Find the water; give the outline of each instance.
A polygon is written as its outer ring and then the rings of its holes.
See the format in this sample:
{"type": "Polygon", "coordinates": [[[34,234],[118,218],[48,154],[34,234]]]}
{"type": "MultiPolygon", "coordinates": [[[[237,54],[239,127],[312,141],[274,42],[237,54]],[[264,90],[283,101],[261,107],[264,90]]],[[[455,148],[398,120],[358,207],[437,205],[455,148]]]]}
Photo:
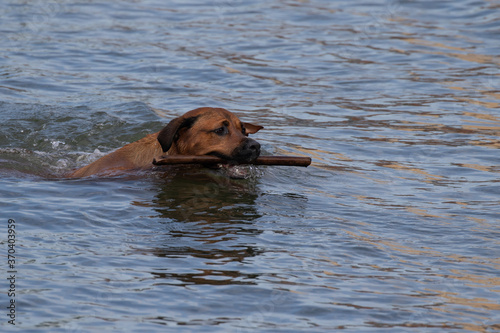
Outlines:
{"type": "Polygon", "coordinates": [[[272,332],[276,331],[427,332],[492,332],[500,330],[500,207],[500,111],[500,60],[498,4],[491,1],[214,1],[210,2],[145,0],[108,2],[32,1],[8,0],[0,5],[0,216],[2,220],[2,330],[62,332],[120,331],[272,332]],[[68,180],[59,176],[160,128],[172,118],[200,106],[226,107],[246,121],[266,127],[253,137],[261,143],[264,153],[310,156],[314,164],[309,168],[259,167],[250,180],[232,180],[208,170],[178,169],[167,175],[150,173],[113,178],[68,180]],[[8,224],[10,218],[16,222],[15,296],[8,297],[8,224]],[[9,300],[16,300],[15,327],[8,323],[9,300]]]}

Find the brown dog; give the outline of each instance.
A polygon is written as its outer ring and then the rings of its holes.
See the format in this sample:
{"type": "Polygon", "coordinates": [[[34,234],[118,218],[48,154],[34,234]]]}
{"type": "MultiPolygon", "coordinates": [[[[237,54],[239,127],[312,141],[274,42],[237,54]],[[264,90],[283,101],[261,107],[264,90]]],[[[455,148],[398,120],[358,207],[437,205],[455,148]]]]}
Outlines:
{"type": "Polygon", "coordinates": [[[147,135],[142,139],[127,145],[99,159],[94,162],[71,173],[68,177],[84,177],[92,175],[114,175],[133,170],[153,168],[152,160],[164,154],[171,155],[210,155],[219,157],[230,162],[250,162],[256,159],[260,153],[260,144],[255,140],[248,138],[248,134],[253,134],[264,127],[241,122],[234,114],[224,109],[205,107],[190,111],[180,117],[173,119],[167,126],[157,133],[147,135]]]}

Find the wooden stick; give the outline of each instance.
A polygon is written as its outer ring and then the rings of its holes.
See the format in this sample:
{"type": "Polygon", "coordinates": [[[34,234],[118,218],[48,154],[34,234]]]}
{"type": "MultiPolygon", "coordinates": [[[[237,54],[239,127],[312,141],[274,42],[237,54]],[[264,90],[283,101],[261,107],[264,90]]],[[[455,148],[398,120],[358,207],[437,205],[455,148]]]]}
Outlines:
{"type": "MultiPolygon", "coordinates": [[[[188,155],[167,155],[159,158],[158,160],[154,159],[153,162],[154,165],[164,165],[187,164],[213,164],[226,163],[228,162],[217,157],[202,155],[204,156],[188,155]]],[[[260,156],[254,161],[246,163],[237,163],[239,164],[270,165],[297,166],[308,167],[311,163],[311,157],[283,156],[260,156]]]]}

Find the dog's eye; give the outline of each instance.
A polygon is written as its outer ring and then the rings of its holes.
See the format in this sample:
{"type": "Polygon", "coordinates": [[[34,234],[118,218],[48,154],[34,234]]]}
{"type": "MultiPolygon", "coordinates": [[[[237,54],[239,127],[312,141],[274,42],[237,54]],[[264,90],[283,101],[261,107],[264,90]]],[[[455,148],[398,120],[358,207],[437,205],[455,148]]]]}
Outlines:
{"type": "Polygon", "coordinates": [[[214,133],[220,136],[222,136],[228,133],[228,131],[227,127],[223,126],[219,128],[218,128],[213,131],[214,133]]]}

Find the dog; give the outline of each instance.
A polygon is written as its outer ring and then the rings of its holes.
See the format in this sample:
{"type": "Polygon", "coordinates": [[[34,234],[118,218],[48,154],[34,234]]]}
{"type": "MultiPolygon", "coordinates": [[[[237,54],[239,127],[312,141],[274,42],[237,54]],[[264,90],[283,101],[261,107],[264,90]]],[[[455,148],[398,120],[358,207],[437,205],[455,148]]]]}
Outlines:
{"type": "Polygon", "coordinates": [[[230,163],[253,162],[260,154],[260,144],[247,136],[253,134],[264,128],[260,126],[241,122],[237,116],[225,109],[205,107],[192,110],[172,120],[160,131],[149,135],[135,142],[128,144],[88,165],[76,170],[68,175],[69,178],[78,178],[92,176],[111,176],[138,170],[153,169],[153,159],[163,155],[209,155],[218,157],[230,163]]]}

